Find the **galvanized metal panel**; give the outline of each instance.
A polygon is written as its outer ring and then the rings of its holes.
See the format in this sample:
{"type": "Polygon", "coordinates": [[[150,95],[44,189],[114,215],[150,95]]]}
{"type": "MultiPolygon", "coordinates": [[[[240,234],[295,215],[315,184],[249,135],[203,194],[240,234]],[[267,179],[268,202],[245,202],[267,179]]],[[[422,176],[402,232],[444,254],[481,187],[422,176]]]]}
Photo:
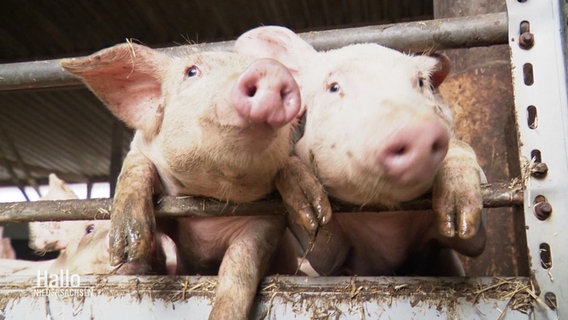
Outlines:
{"type": "MultiPolygon", "coordinates": [[[[532,300],[527,278],[437,278],[373,277],[348,278],[344,277],[275,277],[267,277],[261,285],[253,310],[252,319],[453,319],[528,319],[532,308],[532,300]]],[[[79,284],[46,288],[43,282],[38,286],[37,276],[11,276],[0,279],[0,307],[6,319],[170,319],[207,319],[214,297],[216,277],[102,276],[82,276],[79,284]]]]}
{"type": "Polygon", "coordinates": [[[517,122],[519,127],[520,160],[525,163],[525,188],[524,207],[527,238],[533,284],[541,302],[536,310],[539,319],[562,319],[568,317],[568,292],[566,288],[568,281],[568,254],[566,247],[568,240],[568,217],[565,213],[568,208],[568,198],[566,193],[568,189],[568,104],[567,96],[565,42],[566,23],[563,11],[564,1],[520,1],[508,0],[509,20],[509,35],[512,58],[512,67],[517,122]],[[548,172],[544,174],[533,174],[534,169],[543,163],[547,164],[548,172]],[[523,45],[520,39],[525,32],[531,33],[523,36],[533,37],[533,43],[523,45]],[[538,207],[538,202],[546,203],[549,209],[544,212],[538,207]],[[528,26],[521,26],[524,21],[528,26]]]}

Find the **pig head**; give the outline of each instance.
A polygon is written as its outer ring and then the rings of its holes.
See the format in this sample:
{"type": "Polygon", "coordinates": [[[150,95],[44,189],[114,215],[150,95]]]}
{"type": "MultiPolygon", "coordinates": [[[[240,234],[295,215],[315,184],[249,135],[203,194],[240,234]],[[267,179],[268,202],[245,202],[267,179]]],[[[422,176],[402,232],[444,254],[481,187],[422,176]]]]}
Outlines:
{"type": "Polygon", "coordinates": [[[305,131],[295,147],[296,154],[312,168],[330,196],[356,205],[381,204],[395,208],[398,203],[417,198],[432,189],[433,212],[403,212],[374,214],[362,213],[334,213],[332,221],[321,230],[315,240],[300,234],[299,238],[306,249],[316,242],[307,256],[313,267],[322,274],[351,274],[366,275],[422,273],[417,269],[411,270],[406,267],[411,264],[434,264],[426,258],[435,256],[455,262],[455,258],[441,248],[450,248],[469,255],[478,255],[484,248],[485,236],[482,220],[482,203],[480,185],[483,175],[472,149],[466,144],[452,137],[452,118],[450,109],[439,94],[437,89],[449,72],[449,60],[443,56],[409,55],[375,44],[358,44],[324,52],[318,52],[290,30],[280,27],[260,27],[244,34],[237,40],[236,49],[241,53],[257,57],[267,57],[279,60],[291,70],[300,87],[305,115],[305,131]]]}
{"type": "MultiPolygon", "coordinates": [[[[76,243],[73,248],[62,249],[60,253],[56,259],[40,261],[18,260],[14,260],[0,259],[0,274],[6,274],[29,275],[37,276],[38,272],[52,274],[59,274],[62,272],[68,272],[71,274],[112,274],[118,269],[110,265],[109,260],[109,252],[110,254],[109,241],[110,221],[106,220],[102,220],[95,224],[91,220],[91,224],[87,225],[80,238],[72,239],[76,243]]],[[[152,271],[157,274],[173,274],[171,266],[167,265],[169,261],[175,263],[175,256],[171,256],[170,250],[171,246],[168,238],[161,234],[157,234],[156,242],[160,244],[157,250],[152,253],[152,257],[148,259],[151,263],[152,271]]]]}
{"type": "MultiPolygon", "coordinates": [[[[29,247],[38,252],[60,251],[61,250],[75,251],[79,242],[92,226],[102,223],[108,223],[98,220],[76,220],[72,221],[59,221],[31,222],[28,224],[30,232],[30,236],[29,247]]],[[[51,173],[48,177],[49,183],[47,193],[42,196],[41,200],[65,200],[78,199],[77,195],[70,189],[68,185],[55,174],[51,173]]]]}
{"type": "MultiPolygon", "coordinates": [[[[277,188],[290,208],[294,208],[308,229],[314,230],[331,212],[327,198],[319,182],[299,159],[291,157],[292,147],[291,136],[300,107],[300,94],[295,80],[283,65],[272,59],[255,59],[228,52],[201,52],[171,56],[140,45],[129,43],[103,50],[85,58],[65,60],[62,64],[66,70],[81,78],[115,115],[136,131],[118,180],[111,217],[112,225],[110,236],[112,264],[117,265],[126,260],[126,273],[145,267],[144,255],[156,247],[151,236],[156,228],[153,213],[152,195],[156,193],[212,197],[220,200],[240,203],[260,199],[277,188]]],[[[266,272],[295,273],[297,261],[287,237],[283,237],[286,225],[284,217],[251,216],[241,217],[187,218],[160,225],[177,245],[178,273],[219,274],[215,303],[210,318],[246,319],[260,280],[266,272]],[[271,256],[278,247],[277,258],[271,256]]]]}
{"type": "MultiPolygon", "coordinates": [[[[55,260],[48,270],[51,273],[57,273],[61,270],[67,270],[71,273],[76,274],[113,274],[119,269],[115,266],[110,265],[109,260],[110,249],[109,244],[110,221],[105,220],[95,224],[93,223],[87,226],[86,232],[77,242],[75,250],[64,250],[55,260]]],[[[168,264],[171,260],[175,261],[174,253],[168,251],[171,245],[168,238],[160,233],[156,233],[154,241],[157,245],[156,249],[148,253],[149,257],[148,262],[152,274],[175,274],[173,269],[168,264]]],[[[135,269],[130,272],[134,274],[140,270],[135,269]]],[[[127,264],[128,267],[132,266],[127,264]]]]}

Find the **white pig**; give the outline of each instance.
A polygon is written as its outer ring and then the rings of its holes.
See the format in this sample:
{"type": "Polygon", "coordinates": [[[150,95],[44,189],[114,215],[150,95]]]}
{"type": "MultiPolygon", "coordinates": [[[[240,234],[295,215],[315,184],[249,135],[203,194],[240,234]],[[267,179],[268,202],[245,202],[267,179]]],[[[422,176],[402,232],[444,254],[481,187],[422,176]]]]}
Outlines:
{"type": "MultiPolygon", "coordinates": [[[[151,236],[155,230],[152,195],[158,193],[180,196],[187,195],[212,197],[220,200],[240,203],[259,199],[273,191],[276,184],[288,206],[305,219],[308,229],[324,222],[330,215],[329,204],[321,186],[298,159],[291,157],[292,145],[290,137],[300,106],[300,94],[296,83],[286,68],[276,61],[268,59],[254,60],[231,52],[196,52],[173,56],[139,45],[128,43],[103,50],[84,58],[63,60],[61,64],[69,72],[79,77],[105,104],[111,112],[136,131],[118,181],[112,209],[110,242],[112,264],[125,263],[120,267],[126,274],[147,269],[146,253],[156,248],[151,236]]],[[[178,251],[178,272],[186,274],[219,274],[216,296],[210,319],[247,319],[261,277],[268,273],[291,273],[296,271],[296,257],[287,237],[283,237],[286,225],[284,216],[202,217],[179,219],[170,223],[160,222],[160,227],[175,241],[178,251]]]]}
{"type": "MultiPolygon", "coordinates": [[[[91,223],[87,228],[88,232],[84,234],[78,239],[72,239],[77,242],[74,250],[62,250],[59,256],[55,259],[40,261],[36,261],[9,259],[0,259],[0,274],[31,275],[37,275],[38,270],[41,273],[46,272],[49,274],[58,274],[67,272],[71,274],[111,274],[116,271],[116,267],[111,266],[109,262],[109,241],[110,221],[101,221],[102,223],[95,224],[91,223]]],[[[162,248],[158,248],[148,260],[152,267],[153,272],[157,274],[172,274],[166,265],[166,257],[162,248]]],[[[155,240],[159,243],[163,238],[155,240]]]]}
{"type": "MultiPolygon", "coordinates": [[[[89,257],[80,263],[76,262],[71,263],[82,268],[77,268],[76,273],[86,274],[91,273],[103,274],[112,269],[108,261],[109,255],[106,249],[102,254],[108,259],[96,259],[101,257],[101,253],[94,249],[95,245],[87,245],[83,244],[82,248],[78,248],[80,242],[87,242],[92,243],[89,239],[100,236],[90,235],[96,229],[98,234],[110,231],[110,221],[106,220],[74,220],[70,221],[29,222],[30,238],[29,246],[33,249],[39,252],[60,251],[56,264],[60,266],[70,266],[64,259],[71,256],[74,261],[79,257],[89,257]],[[77,250],[83,250],[84,252],[76,253],[77,250]]],[[[49,180],[48,191],[40,200],[65,200],[78,199],[77,195],[73,192],[65,182],[59,178],[56,174],[53,173],[48,176],[49,180]]],[[[158,233],[160,248],[166,256],[167,274],[175,274],[177,263],[177,259],[175,251],[175,246],[169,237],[158,233]]]]}
{"type": "MultiPolygon", "coordinates": [[[[29,247],[39,252],[44,252],[64,250],[64,249],[72,251],[76,249],[78,243],[89,230],[94,225],[101,223],[109,223],[99,220],[77,220],[73,221],[59,221],[31,222],[28,224],[30,233],[29,247]]],[[[55,174],[51,173],[48,177],[49,184],[47,193],[41,197],[41,200],[65,200],[78,199],[78,196],[70,189],[68,185],[55,174]]]]}
{"type": "MultiPolygon", "coordinates": [[[[395,208],[398,203],[414,199],[432,189],[434,211],[374,213],[335,213],[329,223],[321,229],[307,258],[318,273],[328,275],[360,275],[459,274],[463,272],[452,248],[463,254],[474,256],[482,252],[485,244],[485,233],[481,215],[482,207],[480,183],[484,176],[473,151],[467,144],[452,138],[452,113],[436,89],[449,73],[449,60],[443,56],[409,55],[375,44],[358,44],[324,52],[318,52],[294,33],[283,27],[270,26],[254,29],[242,35],[235,45],[238,52],[260,58],[273,58],[279,60],[291,70],[299,85],[306,114],[305,133],[295,146],[296,154],[314,170],[330,196],[357,205],[386,205],[395,208]]],[[[305,249],[309,249],[313,239],[300,232],[296,232],[305,249]]]]}

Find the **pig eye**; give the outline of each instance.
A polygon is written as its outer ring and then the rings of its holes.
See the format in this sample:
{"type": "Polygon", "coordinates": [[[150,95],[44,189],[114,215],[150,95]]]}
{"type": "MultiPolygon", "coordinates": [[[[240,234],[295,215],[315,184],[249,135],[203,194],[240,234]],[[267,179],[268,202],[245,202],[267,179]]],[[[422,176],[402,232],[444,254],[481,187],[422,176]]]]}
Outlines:
{"type": "Polygon", "coordinates": [[[87,226],[85,230],[85,234],[89,234],[93,232],[94,230],[94,226],[95,225],[91,224],[87,226]]]}
{"type": "Polygon", "coordinates": [[[198,67],[194,65],[190,67],[189,67],[186,72],[187,77],[194,77],[199,75],[200,73],[200,71],[198,67]]]}
{"type": "Polygon", "coordinates": [[[419,88],[423,88],[425,83],[425,78],[423,77],[418,77],[418,81],[417,83],[419,87],[419,88]]]}
{"type": "Polygon", "coordinates": [[[334,93],[339,92],[341,88],[339,84],[336,82],[332,83],[328,88],[328,91],[332,93],[334,93]]]}

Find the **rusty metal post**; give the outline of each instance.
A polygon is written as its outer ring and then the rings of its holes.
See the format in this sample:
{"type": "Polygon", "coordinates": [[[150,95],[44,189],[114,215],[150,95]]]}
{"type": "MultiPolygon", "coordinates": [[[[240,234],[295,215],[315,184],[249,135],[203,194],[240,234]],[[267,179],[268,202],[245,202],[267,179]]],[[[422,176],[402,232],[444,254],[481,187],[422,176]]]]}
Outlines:
{"type": "MultiPolygon", "coordinates": [[[[520,167],[518,159],[517,131],[514,119],[514,107],[509,48],[505,44],[486,48],[458,49],[445,51],[453,63],[452,73],[442,86],[440,91],[453,107],[456,127],[456,136],[472,145],[485,172],[489,181],[509,180],[520,176],[520,167]]],[[[515,276],[528,274],[528,264],[522,207],[491,209],[487,216],[488,239],[485,252],[477,258],[463,258],[467,274],[474,276],[492,275],[515,276]]],[[[506,1],[481,0],[434,0],[434,19],[482,14],[506,11],[506,1]]]]}

